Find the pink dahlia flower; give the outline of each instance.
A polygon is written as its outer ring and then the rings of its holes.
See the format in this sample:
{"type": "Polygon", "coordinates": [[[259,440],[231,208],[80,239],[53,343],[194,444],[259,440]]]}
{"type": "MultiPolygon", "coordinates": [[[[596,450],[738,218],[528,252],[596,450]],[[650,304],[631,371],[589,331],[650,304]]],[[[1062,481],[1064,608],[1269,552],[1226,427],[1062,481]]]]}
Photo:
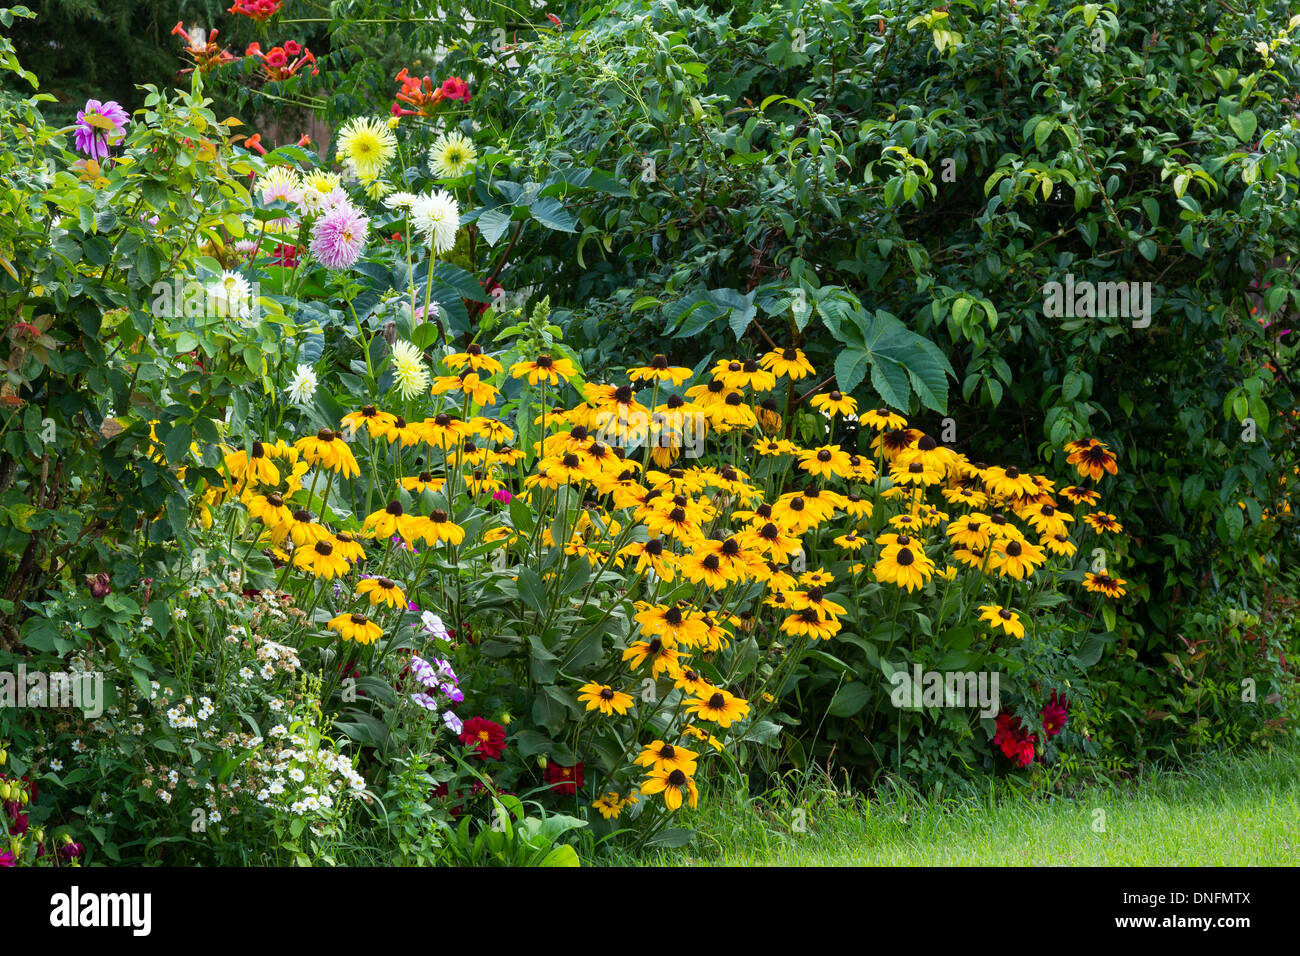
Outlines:
{"type": "Polygon", "coordinates": [[[331,270],[349,269],[358,261],[365,246],[369,225],[369,220],[351,205],[341,205],[320,217],[314,225],[310,242],[310,252],[315,259],[331,270]]]}
{"type": "Polygon", "coordinates": [[[114,145],[122,139],[129,120],[128,113],[115,101],[102,102],[91,98],[77,114],[77,124],[74,135],[76,149],[92,159],[101,160],[108,156],[110,145],[114,145]],[[112,128],[103,128],[102,121],[107,121],[112,128]],[[96,120],[101,121],[98,126],[96,120]]]}

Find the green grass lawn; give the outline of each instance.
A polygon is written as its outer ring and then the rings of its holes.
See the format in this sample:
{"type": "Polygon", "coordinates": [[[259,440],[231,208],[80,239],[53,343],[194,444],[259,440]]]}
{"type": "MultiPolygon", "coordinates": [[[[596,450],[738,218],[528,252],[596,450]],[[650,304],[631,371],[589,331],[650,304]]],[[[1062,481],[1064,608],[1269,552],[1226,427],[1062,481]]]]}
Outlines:
{"type": "Polygon", "coordinates": [[[699,832],[694,845],[675,850],[661,849],[617,861],[645,865],[1012,865],[1131,866],[1154,865],[1295,865],[1300,862],[1300,749],[1279,749],[1240,756],[1211,758],[1176,770],[1161,771],[1123,786],[1090,788],[1070,798],[1035,799],[1004,792],[983,801],[929,801],[896,793],[873,801],[824,789],[806,789],[801,799],[778,795],[745,803],[722,794],[701,795],[702,807],[689,824],[699,832]]]}

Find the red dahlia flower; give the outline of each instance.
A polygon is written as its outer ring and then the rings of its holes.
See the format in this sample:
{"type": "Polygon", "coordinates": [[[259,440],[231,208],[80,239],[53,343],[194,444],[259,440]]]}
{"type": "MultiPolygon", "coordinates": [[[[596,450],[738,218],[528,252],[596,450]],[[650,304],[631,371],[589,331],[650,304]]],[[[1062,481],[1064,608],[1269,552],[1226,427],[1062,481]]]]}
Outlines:
{"type": "Polygon", "coordinates": [[[1019,718],[1003,712],[997,719],[997,728],[993,741],[994,745],[1000,747],[1005,757],[1024,767],[1032,763],[1035,755],[1035,745],[1038,740],[1038,735],[1029,733],[1019,718]]]}
{"type": "Polygon", "coordinates": [[[1056,691],[1052,691],[1049,701],[1043,707],[1041,713],[1043,730],[1048,738],[1054,737],[1062,731],[1068,720],[1068,700],[1059,697],[1056,691]]]}
{"type": "Polygon", "coordinates": [[[544,773],[544,778],[551,786],[551,791],[564,795],[574,795],[579,787],[584,783],[584,763],[580,761],[573,766],[565,766],[549,761],[544,773]]]}
{"type": "Polygon", "coordinates": [[[462,743],[473,746],[481,758],[498,759],[504,751],[506,734],[505,728],[493,722],[480,717],[474,717],[464,723],[459,739],[462,743]]]}

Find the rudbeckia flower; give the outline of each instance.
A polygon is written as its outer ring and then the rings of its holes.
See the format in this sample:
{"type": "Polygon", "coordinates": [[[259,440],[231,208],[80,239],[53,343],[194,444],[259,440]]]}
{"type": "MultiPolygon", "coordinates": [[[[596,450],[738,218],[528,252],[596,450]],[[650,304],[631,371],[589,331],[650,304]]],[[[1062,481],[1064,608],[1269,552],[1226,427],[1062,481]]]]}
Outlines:
{"type": "Polygon", "coordinates": [[[1094,507],[1100,500],[1100,495],[1094,490],[1076,486],[1068,486],[1061,489],[1060,495],[1075,504],[1086,504],[1094,507]]]}
{"type": "Polygon", "coordinates": [[[826,445],[819,448],[802,451],[799,457],[799,466],[801,470],[818,477],[846,476],[851,469],[850,456],[841,450],[840,445],[826,445]]]}
{"type": "Polygon", "coordinates": [[[698,754],[679,745],[673,745],[661,740],[654,740],[644,748],[633,761],[634,765],[649,767],[653,770],[680,770],[688,776],[694,775],[697,768],[698,754]]]}
{"type": "Polygon", "coordinates": [[[379,539],[390,538],[397,534],[410,545],[414,538],[411,527],[413,518],[404,514],[402,505],[396,501],[391,501],[385,508],[372,513],[364,521],[361,534],[379,539]]]}
{"type": "Polygon", "coordinates": [[[927,582],[934,572],[934,564],[919,547],[910,545],[891,544],[885,546],[872,571],[877,581],[884,583],[892,583],[911,592],[921,587],[927,582]]]}
{"type": "Polygon", "coordinates": [[[315,436],[307,436],[295,442],[295,446],[301,453],[305,461],[313,465],[319,465],[345,478],[360,476],[360,468],[350,449],[338,434],[329,429],[320,429],[315,436]]]}
{"type": "Polygon", "coordinates": [[[781,625],[782,631],[795,636],[804,636],[824,640],[829,639],[839,632],[842,626],[839,620],[826,615],[815,607],[811,606],[796,610],[785,618],[781,625]]]}
{"type": "Polygon", "coordinates": [[[990,558],[990,568],[998,572],[1000,576],[1020,580],[1031,575],[1037,567],[1047,559],[1043,549],[1028,542],[1013,539],[997,541],[993,546],[990,558]]]}
{"type": "Polygon", "coordinates": [[[798,348],[786,348],[765,353],[760,360],[762,367],[777,376],[782,376],[797,380],[814,373],[814,369],[802,350],[798,348]]]}
{"type": "Polygon", "coordinates": [[[1021,623],[1019,613],[1009,610],[999,605],[980,605],[980,620],[988,623],[991,628],[996,629],[1000,628],[1008,635],[1015,638],[1023,638],[1025,634],[1025,626],[1021,623]]]}
{"type": "Polygon", "coordinates": [[[556,358],[548,354],[540,354],[534,360],[517,362],[511,366],[511,375],[516,378],[526,378],[531,386],[544,381],[552,385],[558,385],[561,381],[567,382],[577,375],[577,370],[567,358],[556,358]]]}
{"type": "Polygon", "coordinates": [[[1114,515],[1102,512],[1096,512],[1084,516],[1084,521],[1097,533],[1111,532],[1115,533],[1123,531],[1122,526],[1114,515]]]}
{"type": "Polygon", "coordinates": [[[739,389],[748,388],[756,392],[766,392],[775,387],[776,375],[762,367],[759,361],[751,359],[744,361],[722,359],[717,362],[712,372],[714,378],[721,381],[728,389],[739,389]]]}
{"type": "Polygon", "coordinates": [[[247,505],[250,514],[255,518],[260,520],[269,528],[275,528],[292,521],[292,512],[284,503],[283,498],[278,494],[273,493],[266,495],[256,494],[250,495],[247,505]]]}
{"type": "Polygon", "coordinates": [[[1123,585],[1127,583],[1125,579],[1112,577],[1106,572],[1086,572],[1083,582],[1084,588],[1091,592],[1104,594],[1109,597],[1117,598],[1125,595],[1126,591],[1123,585]]]}
{"type": "Polygon", "coordinates": [[[224,458],[223,463],[234,481],[251,486],[264,485],[278,485],[280,481],[280,471],[267,457],[266,448],[261,441],[254,441],[248,454],[241,450],[235,451],[224,458]]]}
{"type": "Polygon", "coordinates": [[[1031,495],[1037,493],[1037,485],[1032,476],[1021,473],[1015,466],[1002,467],[994,466],[983,470],[982,479],[988,492],[996,496],[1010,498],[1021,495],[1031,495]]]}
{"type": "Polygon", "coordinates": [[[427,517],[411,517],[411,541],[421,539],[431,546],[443,541],[455,546],[461,544],[465,536],[464,528],[450,520],[447,511],[435,508],[427,517]]]}
{"type": "MultiPolygon", "coordinates": [[[[658,605],[648,607],[634,615],[634,619],[641,625],[643,634],[649,637],[662,638],[662,644],[672,647],[679,643],[691,646],[704,642],[707,626],[699,616],[688,609],[684,610],[676,605],[658,605]]],[[[628,659],[628,655],[624,654],[624,659],[628,659]]],[[[634,668],[640,665],[639,660],[634,668]]]]}
{"type": "Polygon", "coordinates": [[[664,792],[665,804],[670,812],[678,810],[686,798],[691,808],[696,808],[698,804],[698,791],[692,778],[678,769],[650,771],[647,780],[641,785],[641,791],[647,795],[664,792]]]}
{"type": "Polygon", "coordinates": [[[1113,475],[1117,474],[1116,456],[1108,450],[1108,446],[1094,438],[1071,442],[1064,447],[1068,454],[1067,463],[1075,466],[1080,477],[1089,477],[1099,482],[1105,473],[1113,475]]]}
{"type": "Polygon", "coordinates": [[[624,692],[614,690],[612,687],[595,682],[589,682],[582,687],[577,699],[586,705],[587,710],[599,710],[604,716],[625,715],[633,703],[632,697],[624,692]]]}
{"type": "Polygon", "coordinates": [[[386,412],[381,412],[373,405],[367,405],[358,411],[345,415],[341,421],[342,427],[350,433],[354,433],[364,426],[371,437],[379,437],[395,424],[396,416],[386,412]]]}
{"type": "Polygon", "coordinates": [[[907,421],[903,416],[887,408],[882,407],[865,412],[859,419],[877,431],[896,430],[906,429],[907,421]]]}
{"type": "Polygon", "coordinates": [[[344,641],[351,641],[361,645],[368,645],[373,643],[381,637],[383,632],[379,625],[368,619],[365,615],[344,613],[338,615],[330,620],[327,625],[328,629],[335,631],[344,641]]]}
{"type": "Polygon", "coordinates": [[[693,374],[691,369],[683,367],[670,366],[667,358],[662,354],[656,354],[647,366],[630,369],[627,375],[631,381],[639,381],[668,382],[675,386],[680,385],[693,374]]]}
{"type": "Polygon", "coordinates": [[[366,578],[357,583],[356,592],[358,596],[367,596],[371,605],[376,606],[382,603],[394,608],[405,608],[407,604],[406,597],[401,588],[393,581],[387,578],[366,578]]]}
{"type": "Polygon", "coordinates": [[[502,364],[496,359],[486,354],[478,343],[470,343],[462,353],[455,353],[445,356],[442,360],[446,366],[454,371],[458,371],[462,368],[466,367],[473,371],[483,371],[491,375],[499,373],[503,370],[502,364]]]}
{"type": "Polygon", "coordinates": [[[629,662],[629,669],[635,671],[648,660],[651,664],[651,677],[657,679],[662,672],[674,678],[680,673],[679,655],[676,649],[669,646],[660,636],[655,636],[649,642],[639,641],[633,643],[623,652],[622,659],[629,662]]]}
{"type": "Polygon", "coordinates": [[[810,405],[828,416],[835,415],[847,416],[855,413],[857,406],[856,400],[836,390],[828,393],[820,393],[810,398],[810,405]]]}
{"type": "Polygon", "coordinates": [[[715,723],[724,728],[729,727],[734,722],[745,719],[749,711],[749,703],[722,689],[716,689],[707,697],[692,698],[687,702],[686,710],[698,718],[715,723]]]}
{"type": "Polygon", "coordinates": [[[346,574],[352,569],[347,559],[335,551],[332,543],[326,539],[322,539],[309,546],[298,547],[293,554],[293,565],[299,569],[308,571],[318,578],[329,580],[346,574]]]}

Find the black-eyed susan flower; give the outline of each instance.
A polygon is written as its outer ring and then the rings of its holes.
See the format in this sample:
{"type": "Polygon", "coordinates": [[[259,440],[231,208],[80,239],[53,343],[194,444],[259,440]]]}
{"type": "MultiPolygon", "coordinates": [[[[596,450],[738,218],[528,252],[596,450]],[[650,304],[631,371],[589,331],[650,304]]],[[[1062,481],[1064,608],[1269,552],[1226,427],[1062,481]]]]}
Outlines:
{"type": "Polygon", "coordinates": [[[665,548],[663,540],[659,538],[652,538],[644,542],[635,542],[622,548],[619,553],[621,556],[635,559],[633,570],[637,573],[643,573],[648,569],[653,570],[655,574],[667,582],[671,582],[675,575],[677,556],[665,548]]]}
{"type": "Polygon", "coordinates": [[[1072,515],[1058,509],[1055,505],[1045,502],[1037,502],[1022,510],[1019,515],[1026,520],[1030,526],[1042,536],[1052,536],[1058,534],[1064,534],[1068,530],[1067,525],[1075,520],[1072,515]]]}
{"type": "Polygon", "coordinates": [[[630,369],[627,376],[633,381],[662,382],[669,382],[676,387],[692,376],[692,370],[684,367],[671,366],[666,356],[662,354],[656,354],[647,366],[630,369]]]}
{"type": "Polygon", "coordinates": [[[679,643],[694,646],[703,642],[706,636],[707,626],[698,614],[674,604],[648,606],[634,615],[634,620],[641,624],[643,633],[647,636],[662,638],[662,643],[671,647],[679,643]]]}
{"type": "Polygon", "coordinates": [[[1084,515],[1084,520],[1096,533],[1117,533],[1123,530],[1122,525],[1113,514],[1102,512],[1097,512],[1084,515]]]}
{"type": "Polygon", "coordinates": [[[427,471],[422,471],[417,475],[399,479],[400,486],[408,491],[418,494],[428,491],[436,493],[444,487],[447,480],[443,477],[436,477],[427,471]]]}
{"type": "Polygon", "coordinates": [[[1068,535],[1064,533],[1041,536],[1041,543],[1050,553],[1066,557],[1072,557],[1077,551],[1077,547],[1068,535]]]}
{"type": "Polygon", "coordinates": [[[758,360],[721,360],[715,364],[712,374],[715,379],[720,379],[729,389],[739,389],[748,388],[756,392],[770,391],[776,384],[776,375],[764,368],[758,360]]]}
{"type": "MultiPolygon", "coordinates": [[[[769,521],[741,532],[738,536],[745,548],[750,549],[759,554],[765,555],[776,562],[785,562],[802,550],[802,544],[799,538],[789,533],[776,523],[769,521]]],[[[756,569],[750,573],[758,574],[756,569]]]]}
{"type": "Polygon", "coordinates": [[[688,776],[694,775],[697,768],[698,753],[684,747],[667,743],[662,740],[655,740],[645,746],[633,762],[636,766],[645,766],[655,770],[680,770],[688,776]]]}
{"type": "Polygon", "coordinates": [[[818,448],[810,449],[801,452],[799,458],[799,468],[812,475],[820,477],[846,477],[851,470],[850,456],[837,445],[826,445],[818,448]]]}
{"type": "Polygon", "coordinates": [[[397,444],[403,449],[415,446],[425,439],[427,432],[422,423],[409,423],[403,418],[398,416],[390,427],[383,432],[381,437],[390,445],[397,444]]]}
{"type": "Polygon", "coordinates": [[[1084,588],[1091,592],[1100,593],[1113,598],[1123,597],[1126,593],[1124,586],[1127,582],[1123,578],[1111,577],[1106,571],[1086,573],[1083,582],[1084,588]]]}
{"type": "Polygon", "coordinates": [[[724,728],[730,727],[732,723],[744,719],[750,710],[748,702],[722,689],[716,689],[707,697],[691,698],[686,705],[686,711],[697,718],[715,723],[724,728]]]}
{"type": "Polygon", "coordinates": [[[1117,474],[1116,458],[1106,444],[1094,438],[1067,443],[1065,449],[1068,454],[1067,463],[1075,466],[1080,477],[1089,477],[1099,482],[1105,473],[1113,475],[1117,474]]]}
{"type": "Polygon", "coordinates": [[[504,369],[501,363],[496,359],[486,354],[478,343],[470,343],[462,353],[454,353],[443,358],[444,364],[449,368],[457,371],[466,367],[474,371],[483,371],[491,375],[499,373],[504,369]]]}
{"type": "Polygon", "coordinates": [[[862,548],[868,543],[867,539],[858,534],[856,531],[851,531],[833,539],[835,544],[850,552],[856,552],[862,548]]]}
{"type": "Polygon", "coordinates": [[[663,792],[667,809],[672,813],[680,808],[685,798],[692,809],[698,806],[698,790],[692,778],[678,769],[672,770],[653,770],[649,772],[647,779],[641,786],[641,791],[648,796],[663,792]]]}
{"type": "Polygon", "coordinates": [[[386,507],[370,514],[363,523],[361,534],[376,538],[387,538],[397,535],[409,544],[413,537],[411,533],[412,518],[404,513],[403,507],[399,501],[390,501],[386,507]]]}
{"type": "Polygon", "coordinates": [[[991,537],[988,524],[981,514],[970,514],[949,522],[944,532],[953,542],[968,548],[988,548],[991,537]]]}
{"type": "Polygon", "coordinates": [[[533,360],[514,363],[511,367],[511,373],[514,378],[526,378],[530,385],[536,385],[543,381],[553,385],[558,385],[561,381],[568,382],[577,375],[577,369],[569,359],[563,357],[557,358],[543,352],[533,360]]]}
{"type": "Polygon", "coordinates": [[[730,583],[738,578],[731,566],[723,563],[717,554],[711,553],[703,554],[693,553],[680,557],[678,564],[684,576],[692,583],[701,584],[714,591],[722,591],[730,583]]]}
{"type": "Polygon", "coordinates": [[[318,465],[339,474],[343,478],[356,477],[360,475],[360,468],[350,449],[338,434],[330,429],[321,429],[313,436],[308,436],[298,440],[295,445],[302,455],[303,459],[313,465],[318,465]]]}
{"type": "Polygon", "coordinates": [[[295,568],[309,572],[318,578],[329,580],[347,574],[351,569],[350,562],[336,551],[330,540],[322,539],[311,545],[296,548],[293,554],[292,562],[295,568]]]}
{"type": "Polygon", "coordinates": [[[364,549],[354,536],[347,532],[338,532],[334,537],[331,543],[334,545],[336,552],[343,556],[348,561],[354,563],[365,559],[364,549]]]}
{"type": "Polygon", "coordinates": [[[267,455],[266,447],[261,441],[254,441],[249,452],[238,450],[225,456],[223,464],[235,482],[252,486],[261,485],[276,486],[280,481],[280,471],[267,455]]]}
{"type": "Polygon", "coordinates": [[[614,690],[611,686],[601,684],[597,682],[590,682],[582,686],[577,701],[586,704],[587,711],[596,710],[606,716],[625,715],[633,703],[632,697],[624,692],[614,690]]]}
{"type": "Polygon", "coordinates": [[[790,593],[789,598],[791,607],[797,610],[802,610],[806,608],[815,608],[828,618],[838,618],[848,614],[845,607],[833,601],[827,596],[823,587],[815,585],[804,591],[797,591],[790,593]]]}
{"type": "Polygon", "coordinates": [[[396,416],[386,412],[380,411],[373,405],[366,405],[359,410],[342,417],[341,424],[344,430],[349,433],[354,433],[364,428],[371,437],[379,437],[385,432],[392,427],[396,420],[396,416]]]}
{"type": "Polygon", "coordinates": [[[330,533],[324,526],[314,521],[310,512],[305,509],[298,509],[292,512],[290,520],[271,529],[272,540],[279,545],[287,536],[296,547],[302,547],[330,538],[330,533]]]}
{"type": "Polygon", "coordinates": [[[924,436],[920,430],[912,428],[906,429],[893,429],[881,431],[872,441],[871,448],[877,455],[886,461],[892,461],[901,453],[907,449],[924,436]]]}
{"type": "Polygon", "coordinates": [[[604,819],[617,819],[623,808],[623,804],[617,792],[606,792],[590,805],[599,812],[604,819]]]}
{"type": "Polygon", "coordinates": [[[674,682],[674,687],[687,693],[699,696],[709,696],[715,688],[695,670],[688,667],[683,667],[674,682]]]}
{"type": "Polygon", "coordinates": [[[781,455],[792,455],[798,450],[793,442],[784,439],[762,438],[755,442],[753,449],[758,455],[766,457],[781,455]]]}
{"type": "Polygon", "coordinates": [[[854,414],[857,408],[856,400],[850,396],[846,396],[837,390],[826,393],[820,393],[810,398],[810,405],[828,416],[836,415],[847,416],[854,414]]]}
{"type": "Polygon", "coordinates": [[[368,619],[365,615],[342,613],[328,621],[327,627],[338,634],[344,641],[351,641],[361,645],[368,645],[373,643],[381,637],[383,632],[379,625],[368,619]]]}
{"type": "Polygon", "coordinates": [[[1008,635],[1015,638],[1023,638],[1025,634],[1025,629],[1018,612],[1009,610],[999,605],[981,605],[979,609],[981,611],[980,620],[989,624],[990,628],[995,630],[1000,628],[1008,635]]]}
{"type": "Polygon", "coordinates": [[[839,620],[824,613],[815,607],[803,607],[786,616],[781,625],[781,631],[794,636],[803,636],[823,640],[829,639],[839,632],[842,626],[839,620]]]}
{"type": "Polygon", "coordinates": [[[775,398],[769,396],[761,401],[755,408],[755,414],[758,422],[764,433],[770,436],[780,433],[784,423],[781,411],[775,398]]]}
{"type": "Polygon", "coordinates": [[[266,495],[258,494],[250,494],[247,504],[249,512],[253,517],[261,521],[269,528],[275,528],[288,523],[292,520],[292,511],[285,504],[282,497],[274,492],[266,495]]]}
{"type": "Polygon", "coordinates": [[[866,411],[859,419],[877,431],[896,430],[906,429],[907,421],[903,416],[887,408],[882,407],[866,411]]]}
{"type": "Polygon", "coordinates": [[[440,413],[434,417],[426,419],[414,427],[428,445],[445,449],[457,447],[471,432],[470,426],[465,422],[447,413],[440,413]]]}
{"type": "Polygon", "coordinates": [[[775,350],[765,353],[760,360],[762,367],[778,377],[786,377],[793,380],[798,380],[814,373],[814,368],[802,350],[798,348],[788,348],[775,350]]]}
{"type": "Polygon", "coordinates": [[[651,665],[651,674],[656,680],[663,672],[674,678],[680,673],[679,653],[675,648],[670,646],[659,636],[655,636],[649,642],[641,641],[634,642],[622,653],[622,660],[629,662],[629,669],[635,671],[648,661],[651,665]]]}
{"type": "Polygon", "coordinates": [[[466,533],[461,526],[451,521],[447,512],[442,509],[434,509],[425,517],[411,517],[411,541],[422,540],[431,546],[445,541],[452,545],[460,545],[464,539],[466,533]]]}
{"type": "Polygon", "coordinates": [[[1038,493],[1037,485],[1032,476],[1024,473],[1014,466],[1003,467],[991,466],[982,471],[982,480],[988,492],[994,495],[1009,498],[1022,495],[1032,495],[1038,493]]]}
{"type": "Polygon", "coordinates": [[[1095,506],[1100,500],[1100,495],[1094,490],[1078,486],[1068,486],[1061,489],[1060,493],[1062,497],[1074,504],[1085,504],[1089,506],[1095,506]]]}
{"type": "Polygon", "coordinates": [[[381,603],[393,608],[405,608],[407,604],[405,595],[397,583],[387,578],[365,578],[358,583],[356,589],[357,596],[366,596],[372,606],[377,606],[381,603]]]}
{"type": "Polygon", "coordinates": [[[944,479],[944,471],[934,463],[918,458],[906,462],[901,454],[893,463],[890,469],[890,479],[897,485],[904,486],[909,485],[921,487],[926,487],[939,484],[944,479]]]}
{"type": "Polygon", "coordinates": [[[1042,548],[1026,541],[1011,539],[1003,539],[993,544],[990,556],[990,568],[1003,577],[1009,577],[1015,580],[1020,580],[1031,575],[1037,567],[1046,561],[1046,553],[1042,548]]]}
{"type": "Polygon", "coordinates": [[[709,408],[707,414],[708,420],[716,431],[723,433],[738,429],[745,429],[753,427],[757,424],[757,418],[752,407],[745,403],[741,392],[734,391],[727,394],[723,401],[709,408]]]}
{"type": "Polygon", "coordinates": [[[874,506],[871,501],[857,494],[847,494],[844,509],[851,517],[859,520],[868,519],[873,515],[874,506]]]}
{"type": "Polygon", "coordinates": [[[919,546],[910,544],[906,546],[895,543],[887,545],[883,548],[879,558],[872,568],[872,572],[878,582],[891,583],[910,592],[923,586],[934,573],[934,565],[919,546]]]}
{"type": "Polygon", "coordinates": [[[682,733],[693,738],[710,745],[717,751],[723,751],[723,744],[715,737],[703,729],[693,724],[682,726],[682,733]]]}

